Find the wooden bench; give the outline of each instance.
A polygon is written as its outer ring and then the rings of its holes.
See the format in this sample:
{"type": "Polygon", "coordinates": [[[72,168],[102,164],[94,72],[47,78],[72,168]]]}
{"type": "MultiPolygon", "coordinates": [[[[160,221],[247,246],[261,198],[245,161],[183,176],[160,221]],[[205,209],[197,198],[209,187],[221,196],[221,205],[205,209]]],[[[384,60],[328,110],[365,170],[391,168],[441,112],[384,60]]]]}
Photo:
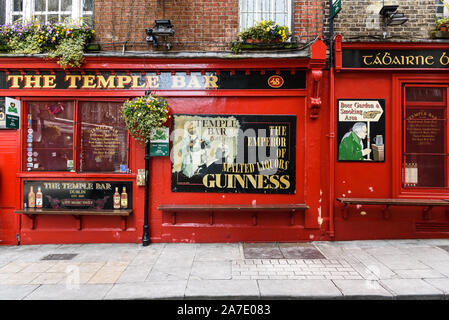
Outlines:
{"type": "MultiPolygon", "coordinates": [[[[430,219],[430,213],[433,207],[436,206],[449,207],[449,200],[443,199],[431,199],[389,198],[336,198],[337,201],[343,203],[342,214],[344,219],[348,219],[348,213],[349,205],[382,205],[386,207],[383,210],[383,215],[385,219],[390,219],[391,213],[389,210],[390,206],[423,206],[423,219],[428,220],[430,219]]],[[[448,216],[448,211],[446,213],[448,216]]]]}
{"type": "Polygon", "coordinates": [[[275,211],[290,212],[290,222],[292,226],[294,224],[295,214],[298,211],[304,211],[310,208],[305,204],[261,204],[257,205],[245,204],[236,205],[226,204],[209,205],[191,204],[163,204],[158,206],[158,210],[171,213],[172,225],[176,224],[176,212],[209,212],[209,223],[211,226],[214,222],[214,212],[226,212],[230,211],[239,212],[253,212],[253,225],[257,225],[257,212],[264,211],[275,211]]]}
{"type": "Polygon", "coordinates": [[[78,222],[78,230],[81,230],[81,216],[122,216],[121,229],[126,231],[127,225],[126,226],[127,218],[131,213],[132,209],[103,210],[87,209],[58,209],[36,208],[26,208],[28,209],[15,210],[14,213],[27,215],[32,221],[32,229],[36,228],[35,227],[35,215],[72,215],[78,222]]]}

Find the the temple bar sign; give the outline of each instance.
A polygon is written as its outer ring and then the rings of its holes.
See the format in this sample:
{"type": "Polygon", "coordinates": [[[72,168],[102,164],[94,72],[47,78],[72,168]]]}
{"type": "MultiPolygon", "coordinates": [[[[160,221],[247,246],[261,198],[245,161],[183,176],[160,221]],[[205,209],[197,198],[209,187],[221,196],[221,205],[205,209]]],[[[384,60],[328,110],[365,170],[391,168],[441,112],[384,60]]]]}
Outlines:
{"type": "Polygon", "coordinates": [[[390,68],[404,68],[411,69],[416,68],[420,69],[449,68],[449,51],[438,49],[414,50],[370,50],[348,49],[344,49],[342,55],[342,67],[345,68],[390,68]]]}
{"type": "Polygon", "coordinates": [[[120,71],[114,72],[109,70],[100,72],[73,72],[57,71],[52,73],[48,71],[33,72],[33,71],[23,73],[12,71],[8,73],[0,71],[0,89],[84,89],[91,90],[114,89],[147,90],[203,90],[226,89],[268,89],[272,90],[285,89],[306,89],[306,71],[298,70],[292,73],[289,69],[277,72],[268,70],[263,73],[259,71],[247,71],[197,72],[124,72],[120,71]],[[275,78],[276,85],[272,85],[275,78]]]}

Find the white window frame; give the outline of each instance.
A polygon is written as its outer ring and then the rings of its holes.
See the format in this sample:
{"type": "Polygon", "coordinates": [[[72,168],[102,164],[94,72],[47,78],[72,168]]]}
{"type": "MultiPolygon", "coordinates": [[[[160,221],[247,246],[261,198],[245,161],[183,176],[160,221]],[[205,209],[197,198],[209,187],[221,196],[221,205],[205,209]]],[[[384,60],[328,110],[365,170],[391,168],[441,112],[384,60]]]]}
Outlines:
{"type": "MultiPolygon", "coordinates": [[[[435,10],[436,12],[438,7],[443,7],[443,14],[437,13],[437,17],[439,18],[448,17],[449,15],[449,9],[445,6],[444,5],[441,0],[438,1],[440,2],[435,4],[436,6],[435,10]]],[[[447,0],[446,2],[448,2],[447,0]]]]}
{"type": "MultiPolygon", "coordinates": [[[[72,0],[72,4],[71,17],[74,21],[82,17],[93,17],[93,11],[83,11],[83,0],[72,0]]],[[[24,20],[28,21],[32,19],[35,14],[34,7],[35,9],[35,0],[23,0],[22,10],[21,14],[24,20]]],[[[6,23],[12,23],[12,19],[13,15],[17,15],[19,12],[13,10],[13,0],[6,0],[6,6],[5,4],[6,9],[5,20],[6,23]]],[[[59,11],[58,14],[66,14],[71,13],[68,11],[59,11]]],[[[44,13],[48,11],[40,11],[39,14],[44,13]]]]}
{"type": "Polygon", "coordinates": [[[241,31],[246,28],[250,27],[262,20],[272,20],[282,25],[286,25],[292,31],[292,20],[293,8],[292,4],[293,0],[239,0],[239,30],[241,31]],[[276,8],[279,8],[279,3],[284,2],[284,11],[276,11],[276,8]],[[286,23],[278,21],[277,17],[281,16],[282,14],[285,18],[286,23]],[[264,3],[268,4],[268,8],[264,7],[264,3]]]}

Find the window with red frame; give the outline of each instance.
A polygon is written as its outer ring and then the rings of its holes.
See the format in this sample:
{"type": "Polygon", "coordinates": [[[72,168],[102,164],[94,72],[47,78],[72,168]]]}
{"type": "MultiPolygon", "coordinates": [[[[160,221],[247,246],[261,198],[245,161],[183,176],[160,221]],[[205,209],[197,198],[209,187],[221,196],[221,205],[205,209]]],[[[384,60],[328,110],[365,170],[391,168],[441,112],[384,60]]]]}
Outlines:
{"type": "Polygon", "coordinates": [[[404,93],[403,120],[404,121],[403,130],[403,136],[402,185],[406,188],[446,188],[449,186],[448,177],[448,143],[449,143],[447,126],[448,118],[448,86],[431,85],[421,86],[415,85],[413,86],[405,86],[404,93]]]}
{"type": "Polygon", "coordinates": [[[60,171],[83,172],[127,172],[128,138],[126,126],[120,112],[122,102],[116,101],[84,101],[75,100],[71,101],[27,101],[26,106],[26,123],[24,130],[23,166],[26,171],[60,171]]]}

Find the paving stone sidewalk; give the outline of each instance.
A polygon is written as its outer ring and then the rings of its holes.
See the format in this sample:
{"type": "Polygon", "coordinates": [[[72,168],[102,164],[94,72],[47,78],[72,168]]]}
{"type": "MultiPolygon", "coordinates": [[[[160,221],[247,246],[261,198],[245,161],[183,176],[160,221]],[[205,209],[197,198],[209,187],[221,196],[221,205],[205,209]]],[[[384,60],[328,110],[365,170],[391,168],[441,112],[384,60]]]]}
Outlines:
{"type": "Polygon", "coordinates": [[[157,243],[144,247],[140,244],[96,244],[0,246],[0,300],[50,300],[171,299],[439,299],[449,299],[449,239],[429,240],[395,240],[295,243],[285,243],[219,244],[157,243]]]}

